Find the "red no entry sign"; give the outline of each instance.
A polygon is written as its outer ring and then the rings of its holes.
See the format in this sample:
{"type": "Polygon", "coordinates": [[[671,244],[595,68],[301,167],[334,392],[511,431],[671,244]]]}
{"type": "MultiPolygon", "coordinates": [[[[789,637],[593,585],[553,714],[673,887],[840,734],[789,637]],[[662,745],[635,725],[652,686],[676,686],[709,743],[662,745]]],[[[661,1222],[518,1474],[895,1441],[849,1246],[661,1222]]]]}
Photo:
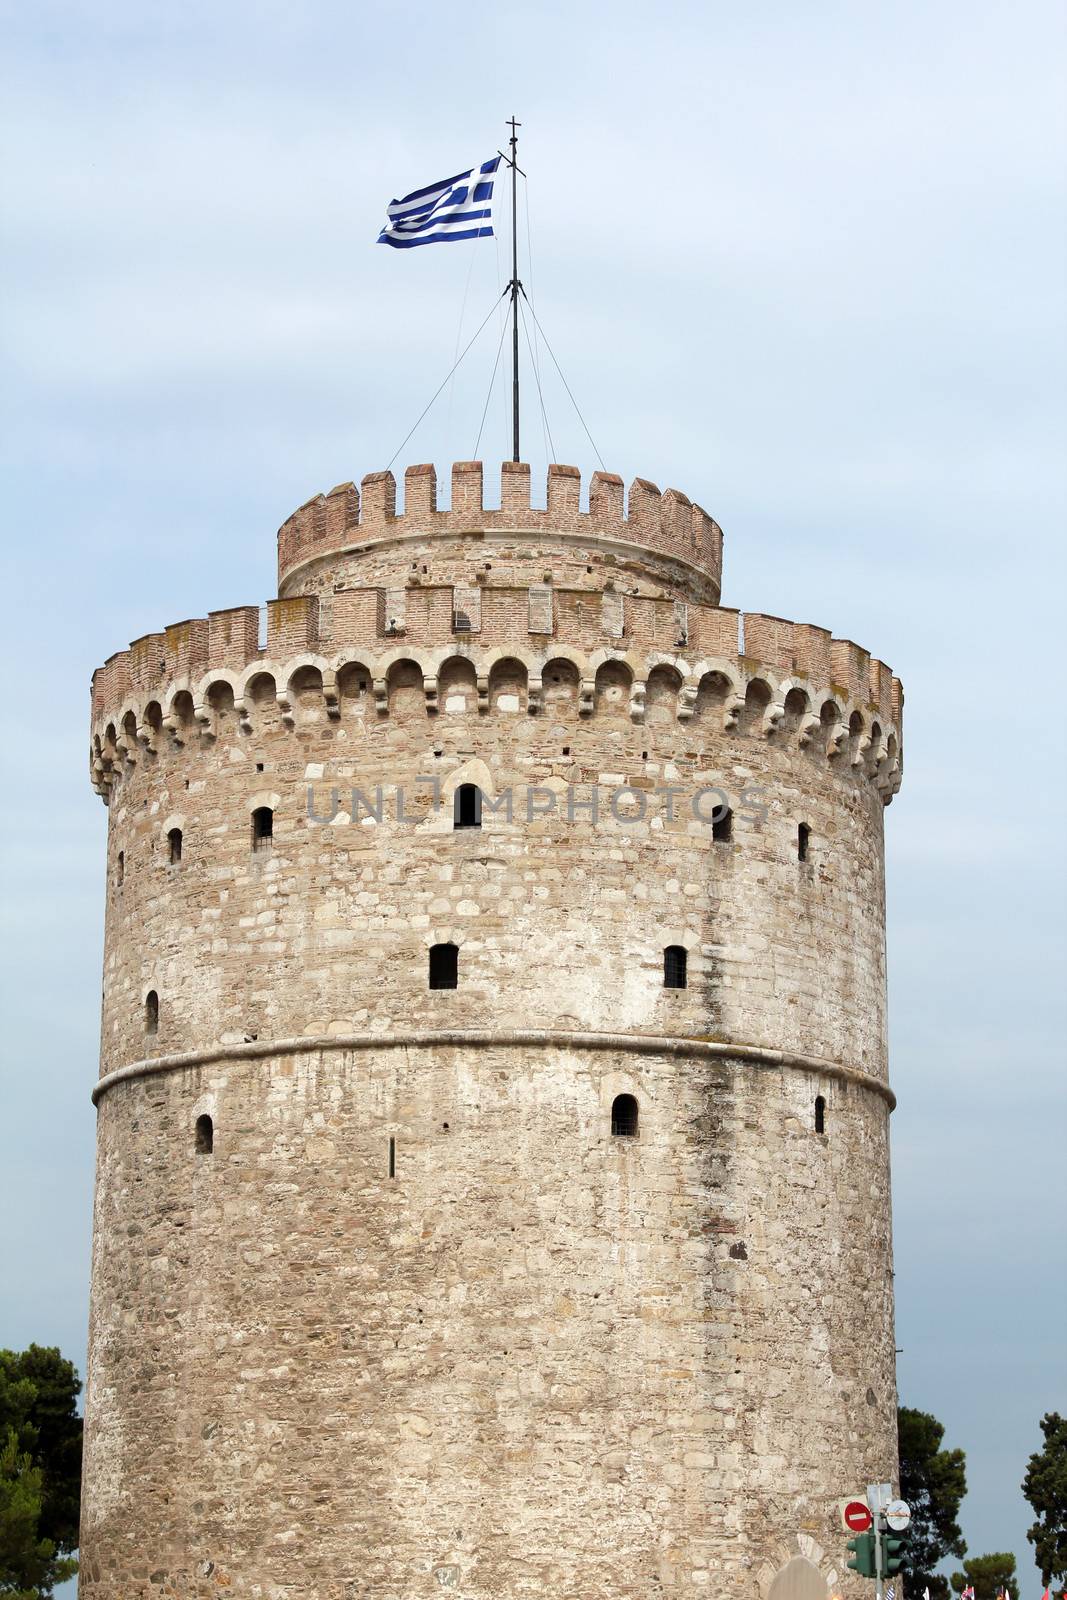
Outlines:
{"type": "Polygon", "coordinates": [[[866,1502],[858,1499],[852,1499],[844,1502],[842,1509],[842,1520],[845,1528],[854,1533],[863,1533],[869,1530],[873,1524],[872,1514],[866,1502]]]}

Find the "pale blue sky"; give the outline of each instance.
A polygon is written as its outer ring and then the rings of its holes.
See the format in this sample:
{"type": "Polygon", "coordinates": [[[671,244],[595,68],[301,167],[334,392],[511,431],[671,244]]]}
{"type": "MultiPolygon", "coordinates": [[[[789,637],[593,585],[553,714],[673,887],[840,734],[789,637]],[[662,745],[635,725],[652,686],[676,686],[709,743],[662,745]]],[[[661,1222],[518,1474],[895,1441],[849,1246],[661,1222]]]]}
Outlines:
{"type": "MultiPolygon", "coordinates": [[[[1063,13],[1051,0],[787,4],[388,5],[191,3],[172,8],[38,3],[3,6],[3,417],[8,734],[4,744],[4,1157],[0,1180],[0,1346],[51,1341],[84,1362],[106,813],[86,780],[88,678],[105,656],[151,628],[274,593],[273,530],[310,493],[385,465],[450,363],[461,325],[472,333],[501,282],[493,243],[397,253],[373,246],[387,199],[492,154],[512,110],[522,119],[534,250],[525,278],[609,469],[684,488],[726,531],[724,602],[830,626],[890,661],[907,688],[906,783],[887,816],[898,1332],[901,1398],[938,1414],[969,1458],[963,1525],[972,1550],[1015,1549],[1027,1600],[1038,1598],[1019,1486],[1043,1409],[1067,1410],[1061,671],[1064,596],[1063,13]]],[[[471,454],[494,352],[489,335],[397,463],[471,454]]],[[[597,465],[557,383],[546,394],[557,460],[597,465]]],[[[500,393],[479,453],[492,464],[509,452],[500,393]]],[[[526,454],[541,478],[548,453],[531,402],[526,454]]]]}

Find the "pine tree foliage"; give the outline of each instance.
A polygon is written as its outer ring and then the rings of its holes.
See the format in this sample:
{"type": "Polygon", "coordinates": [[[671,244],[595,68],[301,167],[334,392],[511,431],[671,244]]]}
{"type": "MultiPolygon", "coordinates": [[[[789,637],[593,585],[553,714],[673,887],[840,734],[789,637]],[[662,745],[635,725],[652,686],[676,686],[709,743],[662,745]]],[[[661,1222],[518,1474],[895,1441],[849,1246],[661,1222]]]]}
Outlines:
{"type": "Polygon", "coordinates": [[[1028,1531],[1027,1538],[1035,1547],[1035,1558],[1045,1585],[1055,1585],[1062,1591],[1067,1580],[1067,1419],[1054,1412],[1040,1419],[1045,1448],[1031,1455],[1022,1490],[1037,1518],[1028,1531]]]}
{"type": "Polygon", "coordinates": [[[77,1548],[81,1466],[82,1424],[75,1407],[81,1385],[72,1364],[64,1360],[57,1349],[32,1345],[22,1353],[0,1350],[0,1596],[5,1600],[49,1600],[56,1585],[77,1573],[77,1563],[69,1554],[77,1548]]]}
{"type": "Polygon", "coordinates": [[[963,1557],[967,1549],[956,1517],[966,1489],[965,1458],[963,1450],[945,1451],[941,1448],[945,1427],[930,1414],[904,1407],[898,1409],[898,1442],[900,1465],[900,1494],[912,1510],[905,1562],[901,1570],[906,1595],[921,1596],[928,1587],[932,1600],[949,1600],[949,1581],[934,1569],[948,1556],[963,1557]]]}
{"type": "Polygon", "coordinates": [[[1001,1592],[1006,1592],[1011,1600],[1020,1600],[1014,1554],[1001,1552],[969,1558],[963,1562],[963,1572],[954,1572],[951,1579],[951,1587],[959,1596],[967,1586],[973,1587],[976,1600],[997,1600],[1001,1592]]]}

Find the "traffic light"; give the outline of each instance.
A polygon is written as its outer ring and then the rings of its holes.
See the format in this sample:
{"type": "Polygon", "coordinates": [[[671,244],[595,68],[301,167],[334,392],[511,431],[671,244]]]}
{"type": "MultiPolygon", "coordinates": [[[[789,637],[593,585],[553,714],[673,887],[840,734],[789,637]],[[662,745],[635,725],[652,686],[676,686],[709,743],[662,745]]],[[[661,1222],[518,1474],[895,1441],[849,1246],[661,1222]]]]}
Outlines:
{"type": "Polygon", "coordinates": [[[847,1541],[847,1548],[854,1555],[847,1563],[847,1567],[863,1576],[871,1578],[876,1577],[875,1550],[875,1533],[867,1532],[847,1541]]]}
{"type": "Polygon", "coordinates": [[[883,1535],[883,1553],[884,1571],[886,1575],[892,1575],[900,1570],[905,1561],[907,1549],[907,1541],[904,1533],[887,1530],[883,1535]]]}

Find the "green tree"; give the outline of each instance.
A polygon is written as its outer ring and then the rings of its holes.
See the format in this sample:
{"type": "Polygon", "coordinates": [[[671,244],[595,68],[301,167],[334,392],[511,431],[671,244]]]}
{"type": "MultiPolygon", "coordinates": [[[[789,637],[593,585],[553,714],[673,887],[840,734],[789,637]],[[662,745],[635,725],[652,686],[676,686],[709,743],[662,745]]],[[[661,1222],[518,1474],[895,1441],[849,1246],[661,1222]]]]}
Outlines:
{"type": "Polygon", "coordinates": [[[1045,1442],[1042,1450],[1031,1455],[1022,1490],[1037,1518],[1028,1531],[1027,1538],[1035,1546],[1035,1558],[1045,1585],[1055,1584],[1062,1590],[1067,1579],[1067,1420],[1055,1412],[1042,1417],[1040,1424],[1045,1442]]]}
{"type": "Polygon", "coordinates": [[[953,1573],[951,1580],[952,1589],[959,1595],[969,1585],[975,1590],[975,1600],[996,1600],[1001,1591],[1006,1591],[1011,1600],[1018,1600],[1019,1591],[1015,1573],[1015,1555],[1008,1553],[994,1553],[967,1559],[963,1563],[964,1571],[953,1573]]]}
{"type": "Polygon", "coordinates": [[[30,1455],[19,1450],[16,1431],[9,1428],[5,1442],[0,1447],[0,1594],[10,1600],[49,1600],[55,1584],[75,1575],[78,1562],[57,1555],[53,1541],[41,1537],[39,1532],[43,1501],[43,1473],[34,1465],[30,1455]]]}
{"type": "Polygon", "coordinates": [[[949,1600],[949,1582],[934,1569],[947,1556],[963,1557],[967,1549],[956,1519],[966,1489],[965,1458],[963,1450],[942,1450],[944,1426],[931,1415],[902,1406],[898,1411],[898,1440],[900,1467],[900,1495],[911,1507],[912,1516],[901,1573],[907,1595],[920,1596],[927,1587],[933,1600],[949,1600]]]}
{"type": "Polygon", "coordinates": [[[49,1600],[55,1585],[76,1574],[77,1562],[68,1558],[77,1545],[81,1466],[82,1424],[75,1407],[81,1386],[72,1363],[64,1360],[57,1349],[32,1345],[25,1352],[0,1351],[0,1595],[10,1600],[49,1600]]]}

